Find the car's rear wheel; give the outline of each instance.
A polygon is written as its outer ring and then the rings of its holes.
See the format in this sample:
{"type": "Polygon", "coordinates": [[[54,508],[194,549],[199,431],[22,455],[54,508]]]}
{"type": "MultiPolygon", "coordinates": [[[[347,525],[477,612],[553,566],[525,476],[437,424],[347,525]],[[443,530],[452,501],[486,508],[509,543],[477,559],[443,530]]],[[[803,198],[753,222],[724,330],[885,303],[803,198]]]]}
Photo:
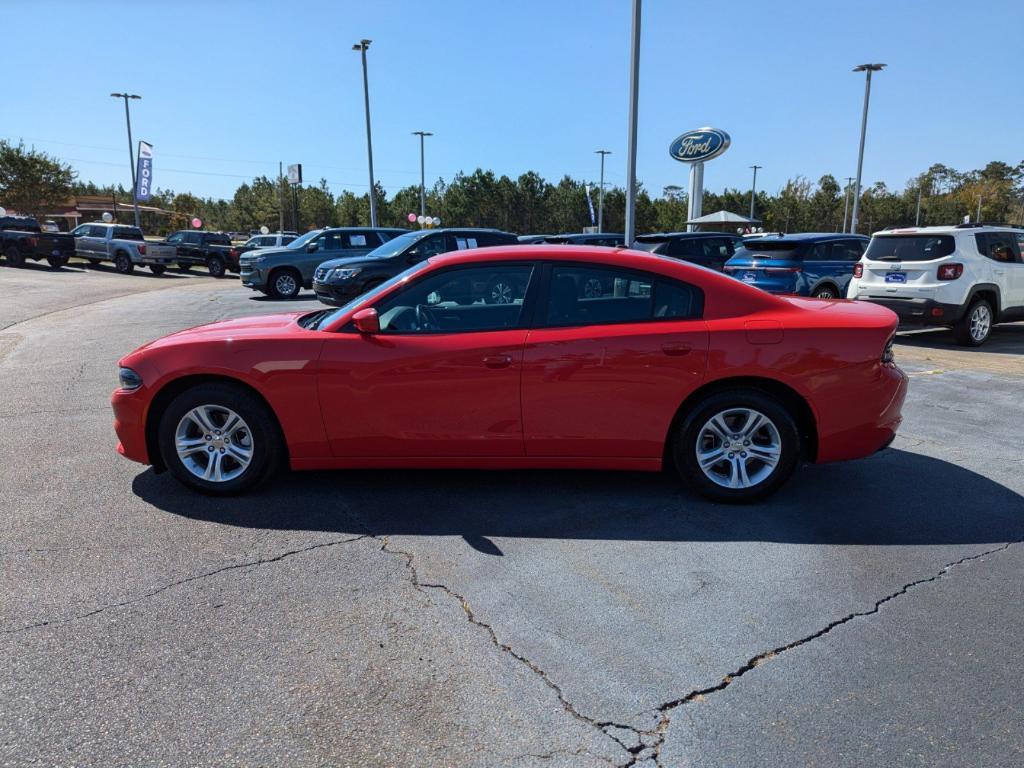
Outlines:
{"type": "Polygon", "coordinates": [[[101,263],[101,259],[90,258],[89,257],[88,262],[91,267],[98,267],[101,263]]]}
{"type": "Polygon", "coordinates": [[[984,299],[977,299],[971,306],[954,328],[954,336],[957,343],[963,346],[979,346],[986,342],[990,334],[994,320],[992,308],[989,302],[984,299]]]}
{"type": "Polygon", "coordinates": [[[166,265],[158,264],[152,264],[148,267],[154,275],[158,276],[164,274],[166,270],[166,265]]]}
{"type": "Polygon", "coordinates": [[[207,267],[210,275],[216,278],[223,278],[226,273],[226,264],[223,258],[219,256],[211,256],[207,262],[207,267]]]}
{"type": "Polygon", "coordinates": [[[277,299],[293,299],[298,295],[301,288],[301,279],[299,275],[295,270],[288,268],[280,268],[270,273],[268,284],[270,297],[277,299]]]}
{"type": "Polygon", "coordinates": [[[64,256],[51,256],[47,257],[47,261],[50,267],[54,269],[59,269],[64,266],[68,263],[68,257],[64,256]]]}
{"type": "Polygon", "coordinates": [[[12,244],[4,250],[4,255],[8,266],[15,267],[23,267],[25,259],[18,248],[12,244]]]}
{"type": "Polygon", "coordinates": [[[212,383],[199,385],[183,392],[173,400],[161,418],[158,437],[161,455],[166,466],[181,483],[195,490],[212,495],[228,495],[244,492],[270,476],[276,469],[283,453],[279,431],[269,410],[257,397],[242,388],[229,384],[212,383]]]}
{"type": "Polygon", "coordinates": [[[184,273],[188,273],[191,269],[192,264],[184,263],[178,263],[177,265],[178,271],[184,273]]]}
{"type": "Polygon", "coordinates": [[[824,299],[836,299],[840,298],[838,289],[834,286],[830,285],[823,285],[816,288],[812,295],[813,298],[824,299]]]}
{"type": "Polygon", "coordinates": [[[120,252],[116,254],[114,261],[116,271],[121,274],[131,274],[134,270],[134,265],[129,256],[125,252],[120,252]]]}
{"type": "Polygon", "coordinates": [[[794,471],[799,455],[800,445],[799,433],[792,415],[778,400],[763,391],[754,389],[734,389],[711,394],[691,409],[677,429],[673,451],[674,462],[680,474],[696,491],[713,500],[728,503],[746,503],[765,498],[779,488],[794,471]]]}

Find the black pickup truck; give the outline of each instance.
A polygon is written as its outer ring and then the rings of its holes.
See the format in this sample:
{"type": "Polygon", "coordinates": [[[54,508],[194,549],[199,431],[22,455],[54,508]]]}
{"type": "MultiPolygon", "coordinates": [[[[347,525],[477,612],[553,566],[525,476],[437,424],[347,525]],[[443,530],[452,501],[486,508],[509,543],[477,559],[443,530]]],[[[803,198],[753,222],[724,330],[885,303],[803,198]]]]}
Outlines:
{"type": "Polygon", "coordinates": [[[239,258],[237,250],[232,244],[230,237],[227,233],[190,230],[182,230],[173,233],[166,238],[164,244],[175,246],[177,251],[176,263],[181,271],[187,271],[193,266],[206,266],[211,275],[218,278],[224,277],[228,271],[239,272],[239,258]]]}
{"type": "Polygon", "coordinates": [[[35,217],[2,216],[0,220],[0,251],[9,266],[22,267],[26,259],[45,260],[55,269],[64,266],[75,253],[75,239],[70,233],[57,233],[43,232],[35,217]]]}

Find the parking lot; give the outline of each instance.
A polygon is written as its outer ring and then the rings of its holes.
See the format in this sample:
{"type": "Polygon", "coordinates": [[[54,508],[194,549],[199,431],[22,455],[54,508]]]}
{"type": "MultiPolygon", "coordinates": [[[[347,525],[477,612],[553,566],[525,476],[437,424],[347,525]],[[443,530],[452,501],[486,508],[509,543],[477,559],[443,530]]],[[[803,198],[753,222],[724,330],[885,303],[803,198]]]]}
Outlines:
{"type": "Polygon", "coordinates": [[[1018,766],[1024,761],[1024,695],[1018,670],[1024,619],[1024,475],[1020,431],[1024,423],[1024,324],[997,327],[981,350],[953,347],[948,331],[902,334],[895,359],[912,377],[903,426],[893,446],[862,462],[806,467],[768,503],[738,508],[707,503],[667,475],[583,472],[362,471],[290,474],[254,496],[208,499],[117,455],[109,402],[118,358],[140,344],[175,330],[224,318],[319,305],[308,291],[287,306],[203,273],[126,276],[74,264],[56,272],[44,268],[0,269],[0,502],[4,517],[0,604],[0,764],[78,765],[729,766],[757,765],[1018,766]]]}

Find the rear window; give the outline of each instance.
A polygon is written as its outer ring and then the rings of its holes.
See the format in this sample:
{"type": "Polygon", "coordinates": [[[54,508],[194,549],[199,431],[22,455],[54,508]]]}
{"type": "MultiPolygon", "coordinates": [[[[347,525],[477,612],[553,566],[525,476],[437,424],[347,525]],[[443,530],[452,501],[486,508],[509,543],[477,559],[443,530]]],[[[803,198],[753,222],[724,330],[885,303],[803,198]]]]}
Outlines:
{"type": "Polygon", "coordinates": [[[218,244],[231,245],[231,239],[227,234],[217,233],[206,235],[207,242],[214,244],[218,244]]]}
{"type": "Polygon", "coordinates": [[[782,241],[759,241],[744,244],[735,250],[735,256],[739,258],[749,258],[789,260],[800,257],[802,249],[798,243],[782,241]]]}
{"type": "Polygon", "coordinates": [[[117,239],[135,241],[145,241],[141,230],[131,227],[115,227],[112,234],[112,238],[117,239]]]}
{"type": "Polygon", "coordinates": [[[665,246],[669,241],[666,239],[659,239],[638,237],[633,245],[633,249],[653,253],[659,253],[663,251],[665,246]]]}
{"type": "Polygon", "coordinates": [[[954,238],[950,235],[880,235],[872,238],[864,257],[872,261],[929,261],[938,259],[953,253],[955,246],[954,238]]]}

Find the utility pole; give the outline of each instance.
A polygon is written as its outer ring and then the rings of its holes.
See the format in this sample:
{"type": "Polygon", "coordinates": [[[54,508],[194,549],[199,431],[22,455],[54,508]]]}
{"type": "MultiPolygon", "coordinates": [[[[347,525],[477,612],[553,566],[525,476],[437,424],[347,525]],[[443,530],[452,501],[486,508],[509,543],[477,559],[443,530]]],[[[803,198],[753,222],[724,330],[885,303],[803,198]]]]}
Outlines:
{"type": "Polygon", "coordinates": [[[134,214],[135,226],[141,229],[139,206],[136,196],[136,186],[137,182],[133,143],[131,129],[129,103],[129,99],[138,100],[142,98],[140,95],[126,93],[111,93],[110,97],[122,98],[124,101],[130,160],[130,166],[132,182],[132,188],[131,192],[134,209],[134,214]]]}
{"type": "Polygon", "coordinates": [[[279,175],[277,181],[279,209],[279,232],[283,234],[284,218],[284,214],[283,183],[284,179],[283,172],[283,163],[279,160],[279,175]]]}
{"type": "Polygon", "coordinates": [[[847,233],[847,227],[850,198],[850,191],[854,178],[852,177],[846,177],[847,184],[846,186],[844,198],[845,201],[844,206],[843,233],[847,233]]]}
{"type": "Polygon", "coordinates": [[[418,135],[420,139],[421,178],[420,193],[420,215],[425,217],[426,213],[425,202],[425,178],[424,141],[425,137],[434,135],[430,132],[420,131],[414,131],[411,135],[418,135]]]}
{"type": "Polygon", "coordinates": [[[755,217],[755,204],[757,171],[764,166],[754,165],[750,166],[753,170],[753,177],[751,195],[749,219],[753,220],[755,217]]]}
{"type": "Polygon", "coordinates": [[[915,218],[915,227],[920,227],[921,200],[922,202],[922,186],[919,182],[917,193],[917,198],[915,218]]]}
{"type": "Polygon", "coordinates": [[[635,227],[636,171],[639,69],[641,26],[641,0],[632,0],[632,28],[630,61],[628,127],[627,140],[627,160],[624,240],[627,248],[631,247],[635,237],[635,227]]]}
{"type": "Polygon", "coordinates": [[[598,150],[594,152],[600,155],[600,175],[599,198],[598,223],[598,232],[603,232],[603,214],[604,192],[604,177],[605,157],[612,151],[604,150],[598,150]]]}
{"type": "Polygon", "coordinates": [[[983,197],[980,192],[978,198],[977,212],[976,223],[980,223],[982,219],[982,203],[983,197]]]}
{"type": "Polygon", "coordinates": [[[854,73],[862,71],[866,73],[865,90],[857,169],[851,220],[850,233],[856,233],[857,226],[862,175],[863,156],[864,152],[872,73],[876,71],[880,71],[887,65],[875,63],[859,65],[853,69],[854,73]]]}
{"type": "Polygon", "coordinates": [[[370,188],[369,193],[370,215],[370,227],[378,227],[375,193],[375,186],[373,170],[372,145],[370,113],[368,89],[367,63],[366,52],[372,41],[367,39],[362,39],[359,43],[353,44],[352,49],[361,53],[364,90],[364,99],[367,137],[368,163],[370,188]]]}

